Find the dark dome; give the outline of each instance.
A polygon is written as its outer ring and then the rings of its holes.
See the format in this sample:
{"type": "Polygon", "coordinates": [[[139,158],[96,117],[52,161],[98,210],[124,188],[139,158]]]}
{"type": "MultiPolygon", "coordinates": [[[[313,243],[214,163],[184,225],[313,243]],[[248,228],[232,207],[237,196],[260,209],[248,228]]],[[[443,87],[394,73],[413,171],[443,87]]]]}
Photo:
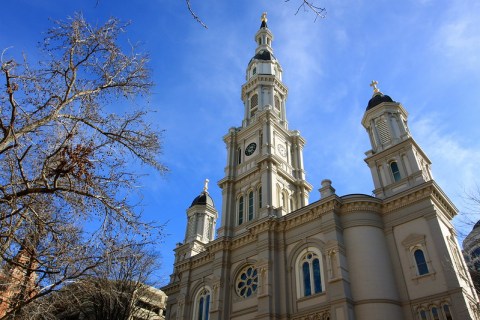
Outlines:
{"type": "Polygon", "coordinates": [[[382,93],[378,93],[380,94],[377,94],[369,100],[368,107],[367,105],[366,111],[367,111],[380,104],[384,102],[395,102],[387,95],[383,95],[382,93]]]}
{"type": "Polygon", "coordinates": [[[267,61],[276,60],[276,59],[270,51],[266,50],[262,50],[256,54],[252,59],[252,60],[254,59],[267,61]]]}
{"type": "Polygon", "coordinates": [[[480,219],[474,226],[472,230],[475,230],[476,228],[480,227],[480,219]]]}
{"type": "Polygon", "coordinates": [[[214,203],[212,198],[211,198],[207,192],[203,192],[193,200],[191,205],[190,207],[197,205],[207,205],[207,204],[213,207],[214,207],[214,203]]]}

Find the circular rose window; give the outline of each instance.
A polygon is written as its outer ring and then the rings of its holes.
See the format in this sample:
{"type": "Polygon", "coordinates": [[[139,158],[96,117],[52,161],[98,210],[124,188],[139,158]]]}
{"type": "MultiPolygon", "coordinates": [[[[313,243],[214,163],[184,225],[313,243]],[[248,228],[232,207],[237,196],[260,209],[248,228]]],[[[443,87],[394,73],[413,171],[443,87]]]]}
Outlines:
{"type": "Polygon", "coordinates": [[[252,266],[246,266],[240,273],[237,279],[236,284],[236,290],[238,295],[245,298],[249,297],[256,292],[258,285],[258,273],[256,269],[252,266]]]}

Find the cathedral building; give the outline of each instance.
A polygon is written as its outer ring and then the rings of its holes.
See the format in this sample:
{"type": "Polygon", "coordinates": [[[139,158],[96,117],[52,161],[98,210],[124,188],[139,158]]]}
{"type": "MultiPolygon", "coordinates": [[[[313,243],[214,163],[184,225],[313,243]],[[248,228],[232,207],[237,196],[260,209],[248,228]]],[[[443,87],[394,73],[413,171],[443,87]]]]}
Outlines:
{"type": "Polygon", "coordinates": [[[215,320],[236,319],[312,319],[333,320],[356,319],[362,320],[389,319],[451,320],[478,319],[478,299],[465,265],[451,221],[458,210],[433,179],[430,170],[430,160],[413,138],[407,123],[408,113],[404,107],[379,91],[376,82],[372,82],[374,93],[367,106],[361,123],[365,128],[372,147],[365,160],[371,171],[374,184],[374,196],[361,194],[337,195],[329,180],[322,181],[319,201],[309,204],[309,194],[314,187],[306,180],[303,159],[304,139],[298,131],[289,129],[286,113],[287,88],[282,81],[283,70],[272,49],[273,36],[264,13],[260,28],[255,35],[256,50],[246,69],[246,82],[240,90],[245,112],[240,127],[232,127],[223,138],[227,151],[226,175],[217,183],[222,190],[221,222],[214,239],[218,212],[208,192],[208,182],[187,210],[187,224],[184,242],[177,244],[173,272],[169,284],[162,289],[168,295],[167,319],[215,320]]]}

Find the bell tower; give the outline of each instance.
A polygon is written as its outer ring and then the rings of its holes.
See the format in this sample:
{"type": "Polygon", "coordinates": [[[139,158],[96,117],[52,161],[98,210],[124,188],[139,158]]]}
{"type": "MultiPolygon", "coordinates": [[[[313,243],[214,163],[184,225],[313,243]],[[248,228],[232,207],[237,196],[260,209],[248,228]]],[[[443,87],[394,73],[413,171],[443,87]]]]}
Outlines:
{"type": "Polygon", "coordinates": [[[246,72],[246,83],[242,86],[241,97],[244,107],[244,115],[241,127],[230,128],[229,132],[224,137],[227,149],[227,164],[225,168],[225,177],[218,183],[223,193],[222,224],[218,232],[219,236],[230,236],[243,231],[253,220],[271,215],[284,215],[308,204],[308,199],[312,186],[306,181],[303,163],[303,149],[305,141],[298,131],[288,129],[285,105],[289,91],[282,81],[282,68],[273,53],[272,44],[274,37],[267,25],[266,12],[261,16],[261,25],[254,38],[257,46],[253,58],[249,61],[246,72]]]}
{"type": "Polygon", "coordinates": [[[372,149],[366,152],[367,158],[365,159],[371,171],[375,187],[374,192],[377,198],[385,198],[432,179],[430,168],[431,162],[423,151],[411,136],[407,123],[408,114],[401,104],[392,100],[388,95],[384,95],[377,87],[378,83],[372,80],[371,85],[374,91],[373,95],[368,104],[362,122],[369,135],[372,149]]]}

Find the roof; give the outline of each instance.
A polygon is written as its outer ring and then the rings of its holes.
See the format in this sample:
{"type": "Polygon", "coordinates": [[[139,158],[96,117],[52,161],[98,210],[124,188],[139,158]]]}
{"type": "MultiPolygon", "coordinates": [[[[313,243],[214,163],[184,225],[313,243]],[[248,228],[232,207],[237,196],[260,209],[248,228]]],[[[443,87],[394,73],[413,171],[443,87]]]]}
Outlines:
{"type": "Polygon", "coordinates": [[[384,102],[394,102],[391,97],[380,92],[377,92],[369,101],[366,110],[367,111],[384,102]]]}
{"type": "Polygon", "coordinates": [[[213,207],[214,207],[214,203],[213,200],[208,193],[209,192],[204,191],[194,199],[190,207],[192,207],[196,205],[207,205],[207,204],[213,207]]]}

